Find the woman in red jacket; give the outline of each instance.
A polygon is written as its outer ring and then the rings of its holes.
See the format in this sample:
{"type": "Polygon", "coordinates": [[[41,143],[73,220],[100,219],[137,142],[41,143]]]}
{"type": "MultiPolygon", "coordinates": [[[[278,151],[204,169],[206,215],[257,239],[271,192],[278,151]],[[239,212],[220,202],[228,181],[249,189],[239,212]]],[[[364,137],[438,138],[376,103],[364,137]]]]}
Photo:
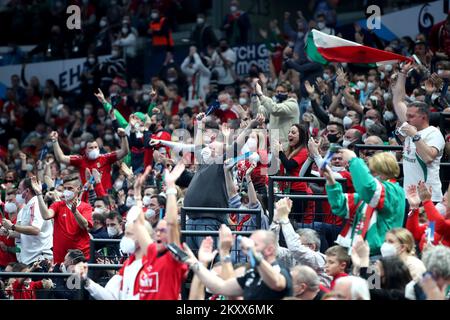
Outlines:
{"type": "MultiPolygon", "coordinates": [[[[410,186],[407,191],[408,201],[412,210],[409,215],[406,226],[412,233],[416,241],[419,241],[419,249],[422,251],[427,242],[427,238],[426,231],[428,227],[429,223],[419,224],[419,206],[421,201],[429,222],[430,221],[435,222],[434,242],[431,242],[435,245],[442,244],[450,247],[450,211],[447,201],[446,215],[444,216],[437,210],[431,199],[431,186],[429,191],[424,182],[419,182],[418,188],[415,186],[410,186]]],[[[449,197],[449,191],[447,191],[446,196],[449,197]]]]}
{"type": "MultiPolygon", "coordinates": [[[[288,147],[286,152],[282,151],[280,144],[278,152],[281,163],[280,166],[280,174],[288,176],[299,177],[300,171],[303,165],[308,158],[308,154],[307,143],[309,138],[307,129],[299,124],[294,124],[290,129],[288,136],[288,147]]],[[[313,219],[314,206],[314,202],[297,199],[293,199],[293,205],[292,212],[305,214],[302,219],[296,218],[297,221],[302,221],[305,223],[312,223],[313,219]]],[[[311,195],[312,191],[309,187],[306,182],[288,182],[280,184],[280,189],[284,192],[291,194],[298,194],[302,195],[307,194],[311,195]]]]}

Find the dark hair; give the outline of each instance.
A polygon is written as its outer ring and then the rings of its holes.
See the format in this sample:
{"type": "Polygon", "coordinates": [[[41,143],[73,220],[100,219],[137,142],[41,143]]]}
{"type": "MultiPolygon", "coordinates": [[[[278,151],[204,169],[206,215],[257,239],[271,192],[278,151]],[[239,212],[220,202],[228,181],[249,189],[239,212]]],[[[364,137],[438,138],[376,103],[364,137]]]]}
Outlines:
{"type": "Polygon", "coordinates": [[[152,199],[156,198],[159,206],[164,207],[165,209],[166,205],[166,198],[160,195],[152,195],[151,198],[152,199]]]}
{"type": "Polygon", "coordinates": [[[423,102],[415,102],[417,101],[408,104],[408,108],[413,107],[417,108],[419,113],[426,115],[427,119],[431,118],[430,117],[430,110],[429,105],[423,102]]]}
{"type": "Polygon", "coordinates": [[[103,225],[105,225],[106,221],[106,217],[103,214],[99,213],[93,213],[92,216],[92,220],[96,220],[98,221],[103,225]]]}
{"type": "Polygon", "coordinates": [[[290,127],[295,127],[298,129],[299,133],[299,142],[293,147],[292,148],[289,146],[287,151],[288,155],[289,157],[293,151],[297,149],[302,147],[306,147],[307,143],[309,139],[309,132],[307,128],[302,124],[294,124],[290,127]]]}
{"type": "Polygon", "coordinates": [[[391,289],[404,290],[406,285],[412,280],[409,270],[405,263],[397,256],[391,256],[389,257],[383,257],[379,259],[382,265],[384,276],[382,280],[381,285],[383,289],[391,289]]]}
{"type": "Polygon", "coordinates": [[[25,178],[23,181],[23,185],[25,189],[29,189],[32,194],[35,195],[34,189],[33,189],[31,181],[31,178],[25,178]]]}
{"type": "Polygon", "coordinates": [[[383,125],[379,124],[374,124],[368,128],[367,131],[367,136],[376,136],[380,137],[383,141],[387,141],[388,140],[387,131],[385,127],[383,125]]]}
{"type": "Polygon", "coordinates": [[[338,122],[334,121],[330,121],[332,122],[329,122],[327,126],[332,125],[336,125],[337,129],[340,132],[338,133],[344,134],[345,130],[342,124],[338,122]]]}
{"type": "Polygon", "coordinates": [[[12,272],[21,272],[25,270],[28,266],[26,264],[17,262],[18,263],[15,263],[12,267],[12,272]]]}
{"type": "Polygon", "coordinates": [[[94,199],[94,203],[98,201],[102,201],[105,205],[105,206],[109,206],[109,201],[107,197],[98,197],[94,199]]]}
{"type": "Polygon", "coordinates": [[[81,262],[85,262],[87,261],[86,258],[81,250],[77,249],[69,249],[68,252],[68,256],[72,262],[72,265],[75,265],[81,262]]]}
{"type": "Polygon", "coordinates": [[[80,182],[79,175],[78,173],[73,173],[71,174],[70,174],[64,177],[63,182],[64,185],[65,183],[75,181],[80,182]]]}
{"type": "Polygon", "coordinates": [[[113,220],[116,219],[118,220],[119,224],[121,224],[123,220],[122,216],[117,212],[113,212],[115,211],[111,212],[107,215],[107,219],[113,220]]]}

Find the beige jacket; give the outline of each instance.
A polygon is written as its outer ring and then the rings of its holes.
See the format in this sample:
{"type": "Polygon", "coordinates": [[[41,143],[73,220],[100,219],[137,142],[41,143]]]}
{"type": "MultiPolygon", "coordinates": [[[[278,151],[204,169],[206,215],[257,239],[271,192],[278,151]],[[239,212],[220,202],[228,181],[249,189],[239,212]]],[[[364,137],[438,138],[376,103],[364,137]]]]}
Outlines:
{"type": "Polygon", "coordinates": [[[300,119],[300,113],[299,106],[296,99],[292,98],[289,98],[281,103],[276,103],[270,98],[266,96],[259,97],[252,97],[251,106],[253,114],[259,113],[263,114],[265,118],[270,120],[270,130],[279,129],[279,139],[285,149],[288,145],[288,139],[287,139],[290,128],[293,124],[299,123],[300,119]]]}

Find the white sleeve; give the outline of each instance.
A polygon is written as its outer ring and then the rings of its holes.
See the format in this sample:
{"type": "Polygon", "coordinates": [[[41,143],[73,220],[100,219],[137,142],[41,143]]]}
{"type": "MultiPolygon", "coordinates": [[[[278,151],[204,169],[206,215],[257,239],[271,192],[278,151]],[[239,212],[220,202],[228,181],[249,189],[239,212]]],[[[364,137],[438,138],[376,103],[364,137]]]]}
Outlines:
{"type": "Polygon", "coordinates": [[[30,222],[31,226],[35,227],[41,230],[43,225],[44,221],[41,214],[37,201],[34,201],[30,207],[30,213],[31,217],[30,218],[30,222]]]}
{"type": "Polygon", "coordinates": [[[443,149],[444,149],[445,145],[445,140],[441,132],[437,129],[431,132],[424,137],[424,140],[427,145],[431,147],[435,147],[438,151],[440,154],[443,149]]]}
{"type": "Polygon", "coordinates": [[[121,286],[122,276],[118,275],[114,275],[108,282],[105,287],[103,287],[91,280],[89,282],[89,286],[85,288],[91,295],[94,299],[99,300],[119,300],[120,284],[121,286]]]}

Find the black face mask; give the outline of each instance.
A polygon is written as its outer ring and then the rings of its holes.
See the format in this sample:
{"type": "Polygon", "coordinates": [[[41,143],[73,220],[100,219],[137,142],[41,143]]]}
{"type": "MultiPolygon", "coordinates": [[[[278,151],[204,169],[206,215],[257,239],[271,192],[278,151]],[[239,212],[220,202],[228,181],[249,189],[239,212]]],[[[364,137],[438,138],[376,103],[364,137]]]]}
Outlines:
{"type": "Polygon", "coordinates": [[[228,46],[221,46],[220,48],[222,52],[224,52],[228,50],[228,46]]]}
{"type": "Polygon", "coordinates": [[[288,98],[288,94],[284,94],[280,93],[276,95],[277,100],[279,103],[284,101],[288,98]]]}
{"type": "Polygon", "coordinates": [[[335,143],[340,139],[337,136],[337,134],[329,134],[328,133],[327,138],[330,143],[335,143]]]}

